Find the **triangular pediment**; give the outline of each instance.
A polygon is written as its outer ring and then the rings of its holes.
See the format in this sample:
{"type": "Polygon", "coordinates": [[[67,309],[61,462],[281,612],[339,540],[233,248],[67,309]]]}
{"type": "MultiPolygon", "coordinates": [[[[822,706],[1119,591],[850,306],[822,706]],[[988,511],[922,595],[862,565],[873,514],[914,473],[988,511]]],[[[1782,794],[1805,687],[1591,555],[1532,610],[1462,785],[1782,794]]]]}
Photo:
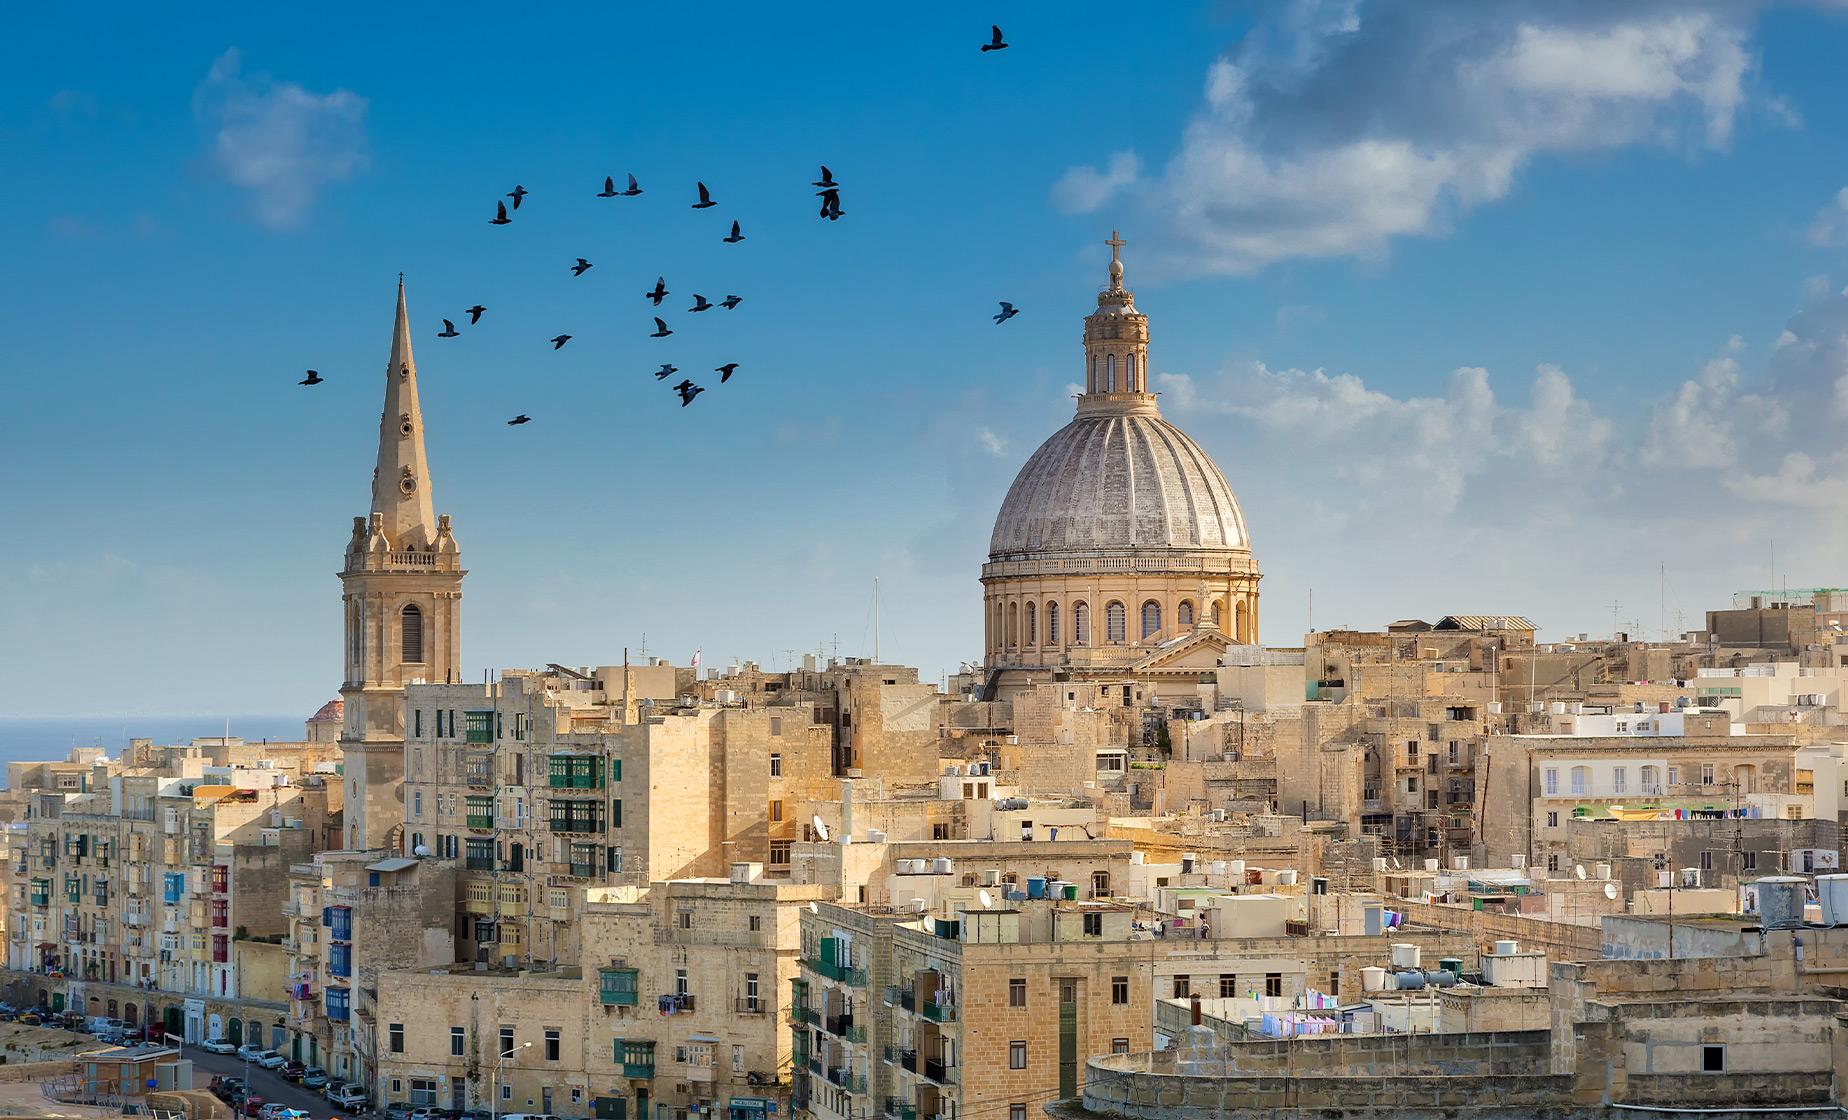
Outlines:
{"type": "Polygon", "coordinates": [[[1136,670],[1209,670],[1217,667],[1226,650],[1233,644],[1227,636],[1215,629],[1202,629],[1175,639],[1151,651],[1133,665],[1136,670]]]}

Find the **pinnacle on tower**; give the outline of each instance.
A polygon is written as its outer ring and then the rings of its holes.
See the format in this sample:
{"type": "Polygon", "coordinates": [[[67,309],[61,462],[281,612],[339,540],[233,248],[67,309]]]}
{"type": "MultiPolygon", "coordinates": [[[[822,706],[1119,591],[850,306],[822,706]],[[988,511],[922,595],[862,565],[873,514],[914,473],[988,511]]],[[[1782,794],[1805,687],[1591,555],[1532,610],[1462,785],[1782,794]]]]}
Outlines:
{"type": "Polygon", "coordinates": [[[393,551],[429,550],[437,536],[425,450],[424,426],[418,399],[416,373],[403,280],[400,275],[393,339],[386,373],[377,462],[373,480],[371,513],[382,516],[383,532],[393,551]]]}

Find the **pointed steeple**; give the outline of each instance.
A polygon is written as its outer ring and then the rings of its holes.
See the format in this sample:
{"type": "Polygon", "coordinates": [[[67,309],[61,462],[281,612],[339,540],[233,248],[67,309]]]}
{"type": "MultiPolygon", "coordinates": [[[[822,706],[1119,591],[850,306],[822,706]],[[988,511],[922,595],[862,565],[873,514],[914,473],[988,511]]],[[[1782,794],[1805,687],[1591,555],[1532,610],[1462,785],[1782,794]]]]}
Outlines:
{"type": "Polygon", "coordinates": [[[434,515],[426,457],[423,419],[421,414],[403,278],[400,273],[391,353],[386,373],[377,462],[373,482],[371,511],[393,551],[427,550],[436,542],[438,525],[434,515]]]}

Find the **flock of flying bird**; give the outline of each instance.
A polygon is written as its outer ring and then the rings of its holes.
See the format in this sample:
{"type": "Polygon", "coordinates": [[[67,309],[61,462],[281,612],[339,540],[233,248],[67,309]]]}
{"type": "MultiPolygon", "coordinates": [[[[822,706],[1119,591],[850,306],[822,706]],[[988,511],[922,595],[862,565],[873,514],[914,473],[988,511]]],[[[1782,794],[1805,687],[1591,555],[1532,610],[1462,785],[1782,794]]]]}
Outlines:
{"type": "MultiPolygon", "coordinates": [[[[819,188],[814,195],[821,200],[818,217],[837,222],[845,212],[841,207],[840,186],[826,165],[820,166],[820,177],[810,185],[819,188]]],[[[599,198],[634,197],[645,193],[633,173],[628,173],[626,189],[618,190],[613,177],[606,176],[599,198]]],[[[694,292],[694,303],[687,312],[698,313],[718,307],[733,311],[743,300],[734,293],[715,303],[694,292]]],[[[688,378],[672,386],[684,408],[706,389],[688,378]]],[[[669,292],[664,277],[658,277],[654,287],[642,295],[658,309],[669,292]]],[[[704,181],[696,182],[697,201],[690,206],[697,210],[713,208],[717,205],[704,181]]],[[[991,27],[991,40],[979,48],[984,53],[1008,48],[999,25],[991,27]]],[[[490,225],[505,226],[513,223],[507,202],[496,200],[496,216],[488,221],[490,225]]],[[[998,325],[1020,313],[1012,304],[1002,300],[993,321],[998,325]]],[[[505,197],[512,200],[511,210],[516,213],[530,191],[518,184],[505,197]]],[[[733,220],[723,242],[734,245],[745,240],[739,220],[733,220]]],[[[664,339],[675,333],[660,316],[654,316],[655,331],[647,337],[664,339]]],[[[477,325],[487,308],[479,303],[465,309],[469,326],[477,325]]],[[[579,256],[569,270],[578,278],[594,267],[591,261],[579,256]]],[[[741,363],[729,362],[716,368],[722,384],[728,382],[741,363]]],[[[462,335],[451,320],[443,319],[443,328],[436,337],[448,339],[462,335]]],[[[653,375],[662,382],[680,371],[672,363],[665,363],[653,375]]],[[[326,381],[312,368],[298,384],[306,386],[320,385],[326,381]]],[[[549,340],[555,351],[563,348],[574,337],[563,332],[549,340]]],[[[531,423],[531,417],[522,413],[507,421],[509,427],[531,423]]]]}

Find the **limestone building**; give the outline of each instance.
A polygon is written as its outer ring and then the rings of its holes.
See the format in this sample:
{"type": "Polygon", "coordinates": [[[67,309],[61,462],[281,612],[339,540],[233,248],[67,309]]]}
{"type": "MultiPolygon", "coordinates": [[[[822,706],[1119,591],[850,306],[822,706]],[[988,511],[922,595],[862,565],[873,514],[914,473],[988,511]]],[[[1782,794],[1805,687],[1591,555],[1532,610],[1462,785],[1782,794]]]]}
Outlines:
{"type": "Polygon", "coordinates": [[[1148,384],[1148,320],[1123,284],[1121,241],[1113,235],[1110,281],[1084,325],[1085,385],[1074,419],[1040,446],[1015,478],[998,514],[983,569],[986,696],[1010,695],[1036,675],[1119,676],[1129,670],[1160,685],[1191,688],[1229,644],[1257,642],[1259,572],[1240,507],[1221,470],[1193,440],[1163,418],[1148,384]]]}
{"type": "Polygon", "coordinates": [[[345,847],[356,850],[382,846],[402,817],[400,799],[405,731],[402,688],[413,681],[452,682],[458,680],[462,567],[448,516],[434,515],[404,286],[400,277],[392,347],[388,363],[369,518],[355,518],[342,569],[345,645],[343,684],[344,728],[342,739],[348,785],[345,816],[345,847]]]}

